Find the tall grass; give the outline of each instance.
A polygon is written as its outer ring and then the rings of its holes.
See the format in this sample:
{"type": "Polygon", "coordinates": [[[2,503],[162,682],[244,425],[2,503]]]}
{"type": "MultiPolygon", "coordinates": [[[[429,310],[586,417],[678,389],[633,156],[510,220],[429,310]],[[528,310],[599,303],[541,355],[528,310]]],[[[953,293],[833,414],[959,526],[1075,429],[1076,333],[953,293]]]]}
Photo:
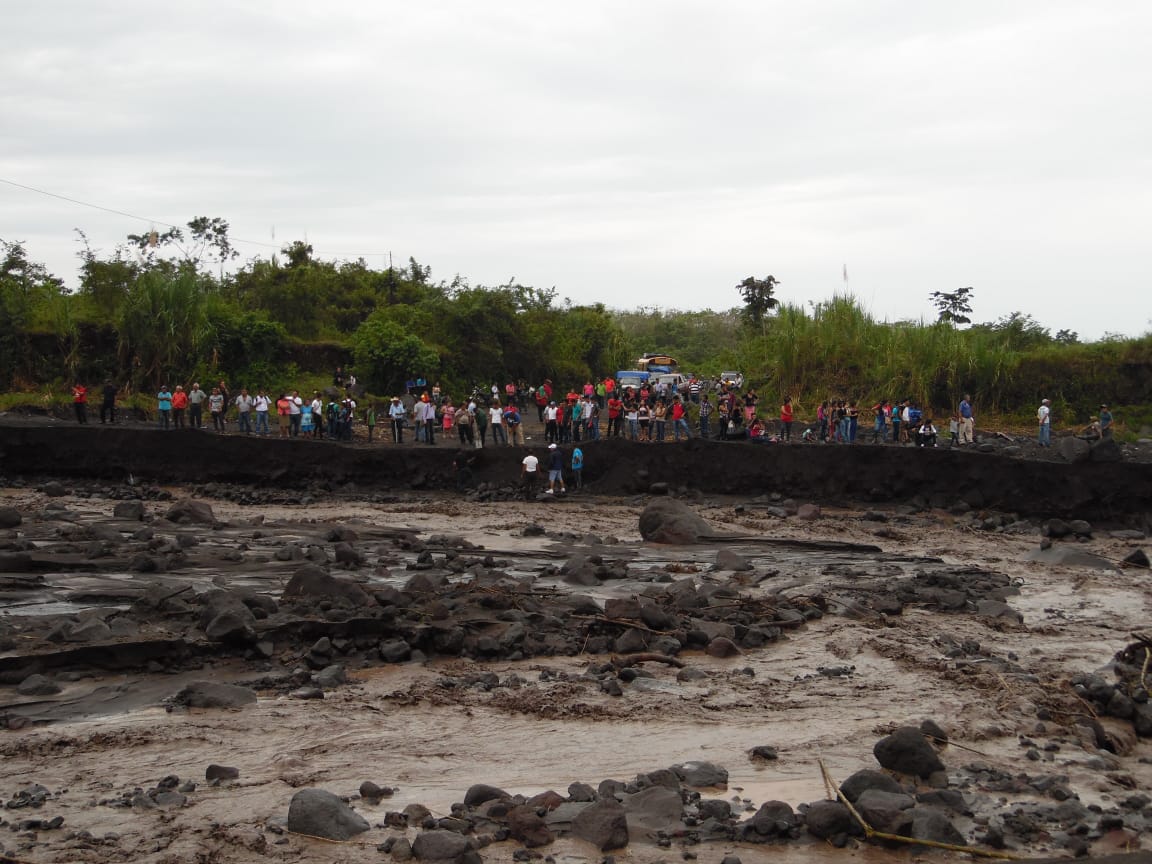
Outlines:
{"type": "Polygon", "coordinates": [[[738,355],[751,381],[779,396],[790,393],[801,410],[810,409],[824,399],[845,399],[869,404],[886,398],[895,400],[909,397],[928,408],[951,410],[967,392],[983,410],[1014,411],[1048,397],[1068,415],[1087,415],[1102,401],[1139,405],[1152,399],[1152,334],[1134,340],[1068,345],[1055,343],[1024,348],[1014,342],[1011,333],[989,328],[960,330],[947,323],[878,321],[851,295],[839,295],[806,308],[793,304],[783,304],[762,330],[743,330],[738,355]]]}

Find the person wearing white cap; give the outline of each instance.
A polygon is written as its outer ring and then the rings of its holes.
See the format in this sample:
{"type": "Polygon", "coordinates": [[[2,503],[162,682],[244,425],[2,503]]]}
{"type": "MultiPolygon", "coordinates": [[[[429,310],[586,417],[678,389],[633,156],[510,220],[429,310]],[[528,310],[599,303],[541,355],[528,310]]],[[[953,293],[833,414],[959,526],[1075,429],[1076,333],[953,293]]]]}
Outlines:
{"type": "Polygon", "coordinates": [[[1046,398],[1042,400],[1037,412],[1037,416],[1039,425],[1038,439],[1040,447],[1050,447],[1051,443],[1050,439],[1051,421],[1050,400],[1046,398]]]}
{"type": "Polygon", "coordinates": [[[388,413],[391,422],[392,434],[394,442],[398,444],[403,443],[403,430],[405,423],[407,414],[406,410],[398,396],[392,397],[388,413]]]}
{"type": "Polygon", "coordinates": [[[549,453],[549,468],[548,472],[549,484],[545,494],[555,494],[555,486],[558,481],[560,485],[560,493],[566,493],[566,489],[563,477],[563,456],[554,442],[548,445],[549,453]]]}

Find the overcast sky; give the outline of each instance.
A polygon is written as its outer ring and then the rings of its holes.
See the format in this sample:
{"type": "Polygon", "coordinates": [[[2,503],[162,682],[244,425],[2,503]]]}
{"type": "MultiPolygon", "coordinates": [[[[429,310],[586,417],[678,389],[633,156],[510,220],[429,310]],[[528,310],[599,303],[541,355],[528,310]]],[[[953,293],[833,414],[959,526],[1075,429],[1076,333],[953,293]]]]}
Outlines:
{"type": "MultiPolygon", "coordinates": [[[[375,268],[414,256],[438,277],[494,286],[514,278],[573,299],[616,307],[728,308],[740,304],[734,285],[747,275],[776,275],[782,299],[801,303],[826,299],[846,286],[879,318],[933,318],[928,294],[972,285],[977,322],[1020,310],[1087,337],[1152,330],[1148,293],[1152,185],[1152,4],[1145,0],[934,3],[844,0],[813,2],[420,2],[66,3],[49,1],[5,6],[0,77],[0,178],[160,221],[182,223],[198,215],[225,217],[235,238],[278,245],[306,236],[321,257],[363,257],[375,268]]],[[[102,251],[150,225],[0,184],[0,239],[26,241],[29,255],[75,285],[76,226],[102,251]]],[[[273,249],[239,243],[244,259],[273,249]]]]}

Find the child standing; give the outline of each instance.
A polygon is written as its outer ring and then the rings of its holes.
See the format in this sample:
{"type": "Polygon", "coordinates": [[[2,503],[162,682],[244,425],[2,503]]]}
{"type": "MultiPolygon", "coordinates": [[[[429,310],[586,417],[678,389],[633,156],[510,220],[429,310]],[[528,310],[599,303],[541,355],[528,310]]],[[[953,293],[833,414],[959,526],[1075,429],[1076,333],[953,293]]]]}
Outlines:
{"type": "Polygon", "coordinates": [[[949,421],[950,442],[950,446],[954,447],[959,445],[959,426],[960,422],[959,415],[954,412],[949,421]]]}

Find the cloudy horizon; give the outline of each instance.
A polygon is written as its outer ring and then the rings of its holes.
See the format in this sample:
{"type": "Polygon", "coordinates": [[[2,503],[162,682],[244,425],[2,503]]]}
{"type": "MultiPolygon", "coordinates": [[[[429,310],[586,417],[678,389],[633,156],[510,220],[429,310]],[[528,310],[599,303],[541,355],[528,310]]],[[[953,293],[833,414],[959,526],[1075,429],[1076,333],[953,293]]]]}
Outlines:
{"type": "Polygon", "coordinates": [[[160,8],[99,1],[83,5],[37,4],[7,11],[9,46],[0,63],[7,86],[0,96],[0,178],[145,218],[117,217],[0,182],[0,239],[25,242],[29,256],[76,286],[76,227],[105,253],[153,220],[182,224],[197,216],[224,217],[243,261],[305,237],[322,258],[363,258],[376,269],[414,257],[440,279],[498,286],[513,278],[585,304],[727,309],[741,303],[734,286],[746,276],[776,275],[782,301],[807,304],[848,289],[879,319],[934,319],[930,293],[973,286],[973,321],[991,321],[1018,311],[1085,338],[1148,333],[1152,315],[1139,279],[1152,200],[1149,103],[1152,6],[1127,0],[1098,6],[1064,0],[950,7],[902,2],[795,4],[752,2],[595,2],[561,10],[519,1],[484,7],[458,2],[398,4],[259,2],[160,8]]]}

